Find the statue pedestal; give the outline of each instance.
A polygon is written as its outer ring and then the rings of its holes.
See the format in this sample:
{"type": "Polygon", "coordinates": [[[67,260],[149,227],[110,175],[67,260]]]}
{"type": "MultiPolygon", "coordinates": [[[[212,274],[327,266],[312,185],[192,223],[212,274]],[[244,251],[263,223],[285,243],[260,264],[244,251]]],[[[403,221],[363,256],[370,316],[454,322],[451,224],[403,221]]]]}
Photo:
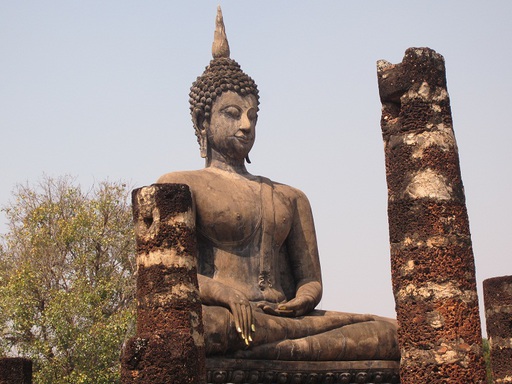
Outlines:
{"type": "Polygon", "coordinates": [[[365,384],[375,383],[390,384],[399,383],[399,361],[393,361],[299,361],[265,360],[254,360],[219,358],[206,358],[207,383],[317,383],[342,384],[360,383],[365,384]]]}

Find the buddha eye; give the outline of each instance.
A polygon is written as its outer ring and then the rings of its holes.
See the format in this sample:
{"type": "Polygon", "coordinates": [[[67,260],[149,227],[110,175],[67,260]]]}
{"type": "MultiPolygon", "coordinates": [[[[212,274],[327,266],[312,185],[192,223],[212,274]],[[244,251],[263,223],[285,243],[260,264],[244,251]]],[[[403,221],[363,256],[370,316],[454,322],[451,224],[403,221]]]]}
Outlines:
{"type": "Polygon", "coordinates": [[[241,111],[237,108],[233,106],[229,106],[222,110],[223,113],[229,117],[233,119],[239,119],[241,116],[241,111]]]}
{"type": "Polygon", "coordinates": [[[248,118],[252,121],[257,119],[257,110],[255,108],[251,108],[247,113],[248,118]]]}

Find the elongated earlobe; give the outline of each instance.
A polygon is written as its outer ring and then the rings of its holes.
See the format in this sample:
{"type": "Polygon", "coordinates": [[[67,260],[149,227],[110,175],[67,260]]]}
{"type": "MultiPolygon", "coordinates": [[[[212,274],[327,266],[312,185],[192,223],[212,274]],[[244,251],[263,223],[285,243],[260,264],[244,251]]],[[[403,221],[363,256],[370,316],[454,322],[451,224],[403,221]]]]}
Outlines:
{"type": "Polygon", "coordinates": [[[204,130],[201,132],[200,141],[200,154],[202,158],[207,158],[208,154],[208,142],[207,137],[206,130],[204,130]]]}
{"type": "Polygon", "coordinates": [[[196,133],[200,147],[200,154],[202,158],[207,158],[208,154],[208,148],[207,131],[208,123],[205,119],[205,117],[201,109],[197,108],[193,111],[192,116],[193,123],[196,133]]]}

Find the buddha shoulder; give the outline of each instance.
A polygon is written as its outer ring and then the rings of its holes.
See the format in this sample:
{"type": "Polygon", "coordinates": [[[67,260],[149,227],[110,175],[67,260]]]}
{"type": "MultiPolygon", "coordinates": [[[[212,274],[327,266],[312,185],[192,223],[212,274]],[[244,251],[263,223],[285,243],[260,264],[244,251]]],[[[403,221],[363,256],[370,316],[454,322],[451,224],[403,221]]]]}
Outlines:
{"type": "Polygon", "coordinates": [[[240,187],[239,183],[248,185],[254,183],[258,184],[262,182],[271,185],[274,193],[278,199],[286,200],[292,204],[304,204],[309,205],[309,202],[305,194],[300,190],[291,186],[256,176],[252,176],[249,178],[242,178],[225,172],[221,172],[204,169],[198,170],[173,172],[162,175],[157,181],[157,183],[177,183],[186,184],[196,193],[205,190],[218,189],[222,191],[224,188],[231,189],[232,183],[236,183],[240,187]]]}
{"type": "Polygon", "coordinates": [[[309,204],[308,199],[304,192],[294,187],[276,182],[272,182],[274,187],[274,193],[283,197],[291,201],[296,203],[309,204]]]}
{"type": "Polygon", "coordinates": [[[194,190],[201,186],[202,183],[204,183],[207,176],[202,170],[194,170],[192,171],[183,171],[171,172],[163,175],[158,178],[157,183],[172,183],[187,184],[190,188],[194,190]]]}

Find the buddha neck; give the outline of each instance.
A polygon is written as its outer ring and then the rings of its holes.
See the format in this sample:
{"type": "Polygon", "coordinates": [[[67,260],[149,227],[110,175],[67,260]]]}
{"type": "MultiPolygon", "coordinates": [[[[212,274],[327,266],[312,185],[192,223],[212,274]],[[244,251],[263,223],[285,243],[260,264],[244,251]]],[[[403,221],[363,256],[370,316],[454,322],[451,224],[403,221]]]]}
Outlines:
{"type": "Polygon", "coordinates": [[[249,173],[246,168],[245,164],[245,160],[243,158],[241,161],[227,158],[223,156],[213,156],[206,164],[206,168],[214,168],[229,172],[235,173],[241,175],[248,175],[249,173]]]}

